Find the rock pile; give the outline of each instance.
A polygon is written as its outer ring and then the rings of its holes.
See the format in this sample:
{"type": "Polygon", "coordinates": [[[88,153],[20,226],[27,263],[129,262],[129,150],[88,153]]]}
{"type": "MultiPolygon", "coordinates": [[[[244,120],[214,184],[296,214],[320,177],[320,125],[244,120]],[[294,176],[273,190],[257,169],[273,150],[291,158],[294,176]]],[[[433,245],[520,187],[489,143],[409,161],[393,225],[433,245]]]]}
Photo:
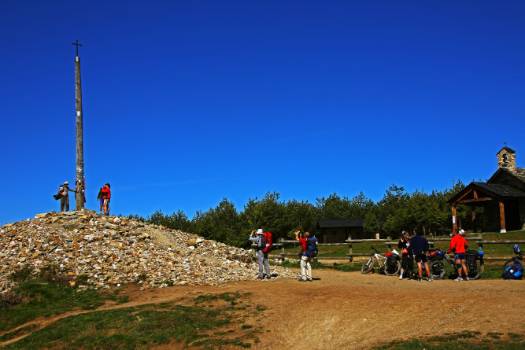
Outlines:
{"type": "MultiPolygon", "coordinates": [[[[106,288],[127,283],[138,283],[146,287],[161,287],[171,285],[200,284],[216,284],[233,281],[254,279],[256,268],[251,251],[229,246],[218,242],[206,240],[199,236],[131,219],[119,217],[104,217],[90,211],[39,214],[34,219],[6,225],[0,228],[0,294],[7,291],[13,286],[9,276],[15,271],[27,266],[35,273],[49,266],[56,266],[60,272],[69,277],[72,285],[83,280],[98,288],[106,288]]],[[[289,276],[290,272],[276,267],[280,276],[289,276]]]]}

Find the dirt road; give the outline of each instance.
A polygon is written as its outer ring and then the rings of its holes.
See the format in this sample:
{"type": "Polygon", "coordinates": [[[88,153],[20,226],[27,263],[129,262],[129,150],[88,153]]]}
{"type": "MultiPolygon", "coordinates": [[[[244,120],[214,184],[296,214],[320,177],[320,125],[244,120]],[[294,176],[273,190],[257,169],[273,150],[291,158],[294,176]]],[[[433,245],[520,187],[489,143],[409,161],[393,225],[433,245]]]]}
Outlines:
{"type": "Polygon", "coordinates": [[[522,305],[525,301],[525,281],[484,280],[464,282],[444,281],[425,282],[401,281],[393,277],[321,270],[314,273],[320,279],[313,282],[300,282],[293,280],[254,281],[233,283],[214,287],[175,287],[163,289],[131,292],[130,302],[115,307],[123,307],[148,303],[158,303],[198,294],[233,291],[250,292],[252,302],[266,306],[265,319],[260,326],[268,331],[260,337],[261,343],[254,348],[261,349],[365,349],[392,340],[413,338],[417,336],[437,335],[465,330],[482,332],[525,333],[522,305]]]}
{"type": "Polygon", "coordinates": [[[139,296],[142,301],[154,302],[190,293],[235,291],[250,292],[254,302],[267,306],[266,319],[262,327],[271,331],[261,338],[259,349],[367,349],[374,345],[397,339],[406,339],[418,336],[429,336],[466,330],[484,333],[493,332],[525,333],[522,306],[525,301],[525,281],[482,280],[465,282],[443,281],[426,282],[408,281],[380,275],[366,275],[328,270],[315,271],[320,280],[305,283],[292,280],[281,280],[258,282],[242,282],[216,287],[173,288],[153,291],[139,296]]]}

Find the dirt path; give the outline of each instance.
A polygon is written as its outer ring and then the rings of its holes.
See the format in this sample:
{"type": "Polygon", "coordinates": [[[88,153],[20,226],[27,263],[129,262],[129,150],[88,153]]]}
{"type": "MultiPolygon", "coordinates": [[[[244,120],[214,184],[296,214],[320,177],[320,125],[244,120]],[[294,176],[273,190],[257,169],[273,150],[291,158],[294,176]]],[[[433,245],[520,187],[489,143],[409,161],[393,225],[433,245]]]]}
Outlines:
{"type": "MultiPolygon", "coordinates": [[[[270,331],[261,335],[261,342],[255,349],[365,349],[377,344],[397,339],[407,339],[417,336],[436,335],[464,330],[483,332],[524,333],[523,312],[520,307],[525,301],[525,281],[482,280],[457,283],[452,281],[436,281],[432,282],[400,281],[395,278],[378,275],[365,275],[325,270],[315,272],[320,280],[304,283],[293,280],[257,281],[241,282],[218,286],[180,287],[143,291],[130,290],[130,303],[102,307],[96,311],[172,301],[199,294],[233,291],[249,292],[254,303],[265,305],[268,309],[264,312],[266,317],[261,327],[270,331]]],[[[40,329],[63,318],[93,311],[78,311],[31,323],[40,329]]]]}

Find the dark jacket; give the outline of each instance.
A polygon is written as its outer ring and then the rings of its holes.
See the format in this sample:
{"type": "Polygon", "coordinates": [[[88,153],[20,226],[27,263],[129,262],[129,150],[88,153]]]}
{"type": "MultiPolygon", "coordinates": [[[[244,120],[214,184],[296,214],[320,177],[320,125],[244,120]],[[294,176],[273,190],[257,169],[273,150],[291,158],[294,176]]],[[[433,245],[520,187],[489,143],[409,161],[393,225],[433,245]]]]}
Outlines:
{"type": "Polygon", "coordinates": [[[428,252],[429,248],[428,240],[424,237],[420,235],[416,235],[410,239],[409,250],[410,254],[413,255],[419,255],[428,252]]]}

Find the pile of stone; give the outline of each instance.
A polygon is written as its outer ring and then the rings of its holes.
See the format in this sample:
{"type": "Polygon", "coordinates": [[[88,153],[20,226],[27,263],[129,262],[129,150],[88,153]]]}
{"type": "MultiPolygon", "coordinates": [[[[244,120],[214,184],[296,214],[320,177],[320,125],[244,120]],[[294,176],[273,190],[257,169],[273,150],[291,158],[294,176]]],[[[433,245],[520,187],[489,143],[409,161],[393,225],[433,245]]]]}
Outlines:
{"type": "MultiPolygon", "coordinates": [[[[68,277],[72,286],[83,281],[97,288],[106,288],[131,283],[138,283],[145,287],[161,287],[173,285],[198,284],[216,284],[234,281],[254,279],[256,268],[252,251],[234,247],[218,242],[204,239],[196,235],[145,223],[137,220],[120,217],[105,217],[90,211],[39,214],[34,219],[6,225],[0,228],[0,294],[9,290],[13,287],[10,277],[12,273],[25,267],[36,274],[42,269],[55,266],[61,274],[68,277]]],[[[276,267],[279,276],[292,276],[289,271],[276,267]]]]}

